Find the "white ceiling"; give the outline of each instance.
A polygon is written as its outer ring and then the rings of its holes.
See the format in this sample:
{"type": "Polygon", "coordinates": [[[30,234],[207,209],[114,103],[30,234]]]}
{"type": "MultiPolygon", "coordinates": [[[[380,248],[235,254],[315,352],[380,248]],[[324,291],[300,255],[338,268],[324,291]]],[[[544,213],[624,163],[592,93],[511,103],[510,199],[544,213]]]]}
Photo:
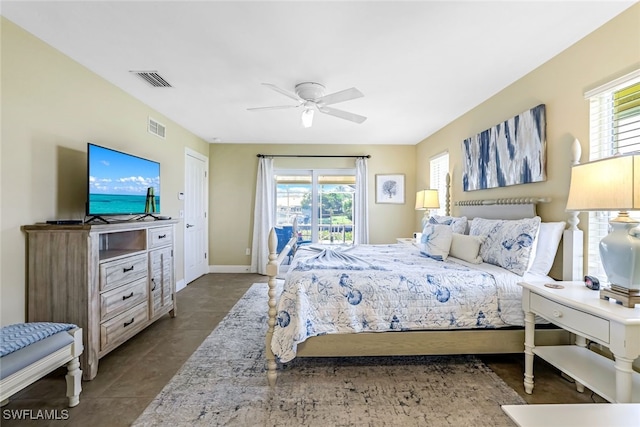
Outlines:
{"type": "Polygon", "coordinates": [[[242,143],[285,143],[416,144],[515,81],[631,6],[635,1],[322,1],[44,1],[2,1],[1,14],[115,85],[209,142],[242,143]],[[290,104],[290,99],[260,84],[266,81],[293,92],[295,84],[311,80],[325,85],[328,94],[355,86],[366,96],[332,106],[369,117],[362,125],[317,113],[312,128],[302,129],[299,109],[250,112],[246,108],[290,104]],[[129,70],[157,70],[174,88],[152,88],[129,70]]]}

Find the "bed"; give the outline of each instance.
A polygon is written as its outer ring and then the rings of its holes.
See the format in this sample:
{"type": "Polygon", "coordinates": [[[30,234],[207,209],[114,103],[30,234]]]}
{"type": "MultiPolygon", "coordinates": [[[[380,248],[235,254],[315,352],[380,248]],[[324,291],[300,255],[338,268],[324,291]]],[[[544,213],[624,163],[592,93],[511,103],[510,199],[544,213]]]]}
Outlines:
{"type": "MultiPolygon", "coordinates": [[[[437,256],[425,256],[427,249],[408,244],[336,246],[316,245],[297,246],[296,238],[292,238],[278,255],[276,234],[273,230],[269,238],[269,262],[266,270],[269,277],[268,330],[266,340],[267,372],[269,383],[274,386],[277,378],[277,362],[286,362],[298,357],[375,356],[519,353],[523,351],[524,336],[520,281],[533,279],[551,281],[547,271],[537,271],[528,263],[526,273],[508,264],[509,269],[486,263],[476,264],[474,260],[461,255],[461,259],[450,256],[441,261],[437,256]],[[280,264],[292,249],[296,251],[282,286],[278,281],[280,264]]],[[[536,221],[536,199],[509,199],[459,203],[460,218],[479,218],[471,232],[482,235],[480,225],[492,226],[492,219],[504,219],[514,223],[536,221]]],[[[536,329],[536,343],[553,344],[570,344],[570,335],[564,331],[554,328],[536,329]]],[[[545,256],[553,261],[555,249],[552,254],[545,252],[545,256]]],[[[513,244],[527,245],[515,238],[513,244]]],[[[555,222],[555,228],[562,224],[561,234],[565,223],[555,222]]],[[[537,253],[531,253],[531,260],[537,259],[537,253]]],[[[438,224],[441,231],[448,227],[438,224]]]]}

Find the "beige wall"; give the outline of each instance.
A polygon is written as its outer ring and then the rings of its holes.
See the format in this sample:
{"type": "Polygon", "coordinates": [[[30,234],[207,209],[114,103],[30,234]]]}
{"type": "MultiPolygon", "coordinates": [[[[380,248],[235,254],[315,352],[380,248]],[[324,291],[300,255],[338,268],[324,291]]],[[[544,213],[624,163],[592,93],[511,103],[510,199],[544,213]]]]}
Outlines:
{"type": "MultiPolygon", "coordinates": [[[[92,142],[161,162],[162,214],[178,217],[182,204],[177,197],[178,192],[184,190],[184,154],[186,146],[207,156],[208,144],[62,54],[2,17],[1,28],[1,81],[2,99],[1,184],[0,323],[4,325],[25,320],[26,275],[25,270],[25,237],[20,230],[21,225],[53,219],[82,219],[86,194],[86,143],[92,142]],[[167,126],[167,138],[163,140],[146,132],[146,123],[149,115],[167,126]]],[[[178,226],[177,280],[183,280],[182,228],[178,226]]]]}
{"type": "MultiPolygon", "coordinates": [[[[372,155],[368,161],[369,183],[370,243],[392,243],[398,237],[410,236],[414,230],[415,204],[415,146],[397,145],[317,145],[213,144],[210,148],[210,224],[209,228],[210,258],[209,264],[215,266],[225,265],[246,266],[250,265],[250,256],[245,255],[245,249],[251,247],[257,166],[257,154],[372,155]],[[375,203],[375,174],[398,174],[405,174],[405,205],[375,203]]],[[[273,168],[320,169],[343,168],[354,168],[354,159],[346,158],[335,159],[319,158],[275,158],[273,168]]]]}
{"type": "MultiPolygon", "coordinates": [[[[565,210],[570,178],[570,148],[574,138],[581,140],[583,149],[582,160],[588,160],[589,128],[589,104],[584,98],[585,92],[611,79],[627,73],[640,67],[640,3],[629,9],[568,49],[423,141],[417,145],[418,173],[417,187],[423,187],[429,176],[429,158],[445,150],[449,150],[452,181],[452,197],[453,201],[511,197],[522,197],[545,196],[552,197],[552,203],[540,205],[539,213],[545,221],[566,220],[565,210]],[[462,192],[462,181],[461,144],[463,140],[541,103],[546,104],[547,136],[547,182],[468,192],[462,192]]],[[[561,276],[557,265],[552,271],[555,277],[561,276]]],[[[582,216],[581,229],[585,225],[586,217],[582,216]]]]}

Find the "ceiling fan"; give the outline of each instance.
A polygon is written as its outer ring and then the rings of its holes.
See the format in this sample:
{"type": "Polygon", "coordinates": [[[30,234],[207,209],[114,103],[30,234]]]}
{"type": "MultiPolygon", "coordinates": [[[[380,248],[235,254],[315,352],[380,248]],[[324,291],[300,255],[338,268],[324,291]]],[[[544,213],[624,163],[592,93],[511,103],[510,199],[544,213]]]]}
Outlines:
{"type": "Polygon", "coordinates": [[[303,127],[308,128],[312,125],[314,113],[316,110],[321,113],[330,115],[360,124],[366,120],[366,117],[328,106],[329,105],[354,99],[365,96],[358,89],[352,88],[325,95],[325,87],[321,84],[313,82],[304,82],[295,85],[295,93],[282,89],[270,83],[261,83],[264,85],[298,102],[296,105],[288,105],[264,107],[248,108],[251,111],[280,109],[303,108],[301,119],[303,127]]]}

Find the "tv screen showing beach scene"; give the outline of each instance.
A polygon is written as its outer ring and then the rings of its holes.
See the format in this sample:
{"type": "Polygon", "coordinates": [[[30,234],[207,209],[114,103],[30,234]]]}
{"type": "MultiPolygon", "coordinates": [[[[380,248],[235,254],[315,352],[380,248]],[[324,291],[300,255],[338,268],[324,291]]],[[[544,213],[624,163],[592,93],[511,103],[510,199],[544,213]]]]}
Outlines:
{"type": "Polygon", "coordinates": [[[88,192],[87,215],[128,215],[160,212],[160,163],[89,143],[88,148],[88,192]]]}

